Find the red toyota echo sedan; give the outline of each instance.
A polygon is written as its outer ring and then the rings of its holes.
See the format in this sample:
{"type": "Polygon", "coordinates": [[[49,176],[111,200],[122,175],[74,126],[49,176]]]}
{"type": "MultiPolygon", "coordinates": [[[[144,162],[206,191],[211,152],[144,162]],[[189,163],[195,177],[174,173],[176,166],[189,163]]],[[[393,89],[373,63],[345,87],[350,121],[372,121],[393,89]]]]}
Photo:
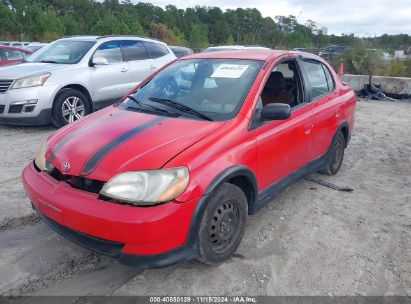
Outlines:
{"type": "Polygon", "coordinates": [[[194,258],[209,264],[221,263],[231,257],[240,243],[244,233],[247,218],[272,200],[283,189],[293,182],[317,170],[332,175],[339,170],[353,128],[356,99],[354,92],[340,80],[331,67],[319,57],[307,53],[269,50],[238,50],[189,55],[173,62],[145,80],[119,102],[71,124],[54,133],[39,150],[35,159],[23,170],[23,183],[35,211],[52,229],[81,246],[118,259],[125,264],[143,267],[159,267],[194,258]]]}

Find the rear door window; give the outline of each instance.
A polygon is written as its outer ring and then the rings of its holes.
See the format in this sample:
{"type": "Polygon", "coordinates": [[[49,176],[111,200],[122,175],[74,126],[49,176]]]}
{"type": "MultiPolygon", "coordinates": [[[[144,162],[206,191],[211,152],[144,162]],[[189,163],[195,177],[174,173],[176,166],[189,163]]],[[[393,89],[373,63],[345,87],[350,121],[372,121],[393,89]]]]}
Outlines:
{"type": "Polygon", "coordinates": [[[121,41],[111,41],[113,42],[108,42],[101,45],[94,54],[94,57],[102,57],[106,59],[109,64],[123,62],[123,57],[121,49],[121,41]]]}
{"type": "Polygon", "coordinates": [[[150,57],[151,58],[153,59],[161,57],[167,55],[169,52],[167,48],[163,45],[158,43],[148,42],[144,42],[144,46],[145,46],[150,57]]]}
{"type": "Polygon", "coordinates": [[[148,59],[148,55],[147,51],[145,47],[141,41],[123,41],[122,44],[124,56],[124,60],[126,61],[143,60],[148,59]]]}
{"type": "Polygon", "coordinates": [[[308,77],[308,81],[310,85],[311,89],[310,99],[311,101],[317,99],[322,96],[329,92],[327,79],[323,68],[321,63],[315,60],[305,60],[303,63],[305,67],[308,77]]]}

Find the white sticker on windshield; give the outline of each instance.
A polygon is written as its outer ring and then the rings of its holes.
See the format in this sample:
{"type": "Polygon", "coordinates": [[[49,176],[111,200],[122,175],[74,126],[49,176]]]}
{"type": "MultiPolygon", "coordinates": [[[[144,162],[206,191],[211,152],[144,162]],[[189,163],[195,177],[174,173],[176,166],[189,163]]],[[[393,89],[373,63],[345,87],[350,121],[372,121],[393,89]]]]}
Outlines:
{"type": "Polygon", "coordinates": [[[242,74],[246,71],[249,66],[249,65],[226,64],[221,64],[214,72],[210,77],[213,78],[240,78],[242,74]]]}

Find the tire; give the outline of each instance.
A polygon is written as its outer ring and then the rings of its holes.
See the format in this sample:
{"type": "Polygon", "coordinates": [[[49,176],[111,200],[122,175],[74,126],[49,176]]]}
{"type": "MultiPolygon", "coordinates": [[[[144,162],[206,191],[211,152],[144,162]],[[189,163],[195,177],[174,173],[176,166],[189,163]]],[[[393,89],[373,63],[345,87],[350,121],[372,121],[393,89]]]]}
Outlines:
{"type": "Polygon", "coordinates": [[[81,92],[75,89],[64,89],[58,93],[54,101],[52,111],[52,122],[55,127],[59,128],[70,123],[79,119],[89,114],[91,111],[89,102],[86,96],[81,92]]]}
{"type": "Polygon", "coordinates": [[[328,175],[333,175],[337,173],[341,167],[344,156],[344,153],[346,145],[346,141],[344,135],[341,131],[339,131],[333,141],[331,145],[330,149],[328,153],[326,164],[322,170],[321,169],[320,172],[328,175]]]}
{"type": "Polygon", "coordinates": [[[198,237],[198,242],[197,246],[198,254],[197,260],[209,265],[214,265],[219,264],[228,259],[232,256],[238,247],[244,235],[248,211],[248,206],[246,197],[243,191],[238,187],[232,184],[226,183],[220,186],[211,194],[206,208],[202,217],[198,237]]]}

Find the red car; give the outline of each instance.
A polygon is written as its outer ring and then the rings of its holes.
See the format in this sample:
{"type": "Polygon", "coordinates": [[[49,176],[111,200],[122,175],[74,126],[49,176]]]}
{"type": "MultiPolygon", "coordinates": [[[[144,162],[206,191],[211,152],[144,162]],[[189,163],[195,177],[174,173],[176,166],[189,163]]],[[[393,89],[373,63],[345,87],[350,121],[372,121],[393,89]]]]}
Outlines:
{"type": "Polygon", "coordinates": [[[334,175],[340,168],[353,128],[356,99],[354,92],[345,84],[341,82],[331,67],[320,57],[305,53],[286,51],[258,50],[240,50],[189,55],[170,64],[144,81],[114,106],[99,111],[63,128],[51,135],[34,160],[23,170],[23,184],[34,208],[42,219],[59,233],[78,244],[93,250],[120,259],[122,263],[150,267],[158,267],[193,258],[212,264],[220,263],[233,255],[243,236],[247,217],[271,201],[283,189],[291,183],[313,172],[319,171],[334,175]]]}
{"type": "Polygon", "coordinates": [[[17,63],[22,61],[32,54],[32,52],[27,50],[13,47],[5,46],[0,45],[0,65],[3,65],[17,63]]]}

